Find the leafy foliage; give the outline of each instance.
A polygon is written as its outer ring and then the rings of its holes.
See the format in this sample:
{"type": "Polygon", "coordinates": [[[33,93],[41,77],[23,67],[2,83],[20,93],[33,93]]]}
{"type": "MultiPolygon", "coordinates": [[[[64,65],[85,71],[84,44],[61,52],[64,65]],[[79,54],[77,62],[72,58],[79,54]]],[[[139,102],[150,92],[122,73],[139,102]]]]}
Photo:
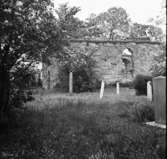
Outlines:
{"type": "Polygon", "coordinates": [[[58,54],[55,54],[56,51],[61,49],[62,45],[61,36],[61,31],[58,26],[57,22],[52,12],[52,4],[50,0],[32,0],[22,1],[24,0],[14,1],[12,0],[8,1],[2,0],[0,4],[0,46],[0,94],[1,98],[0,99],[0,118],[6,109],[9,105],[8,101],[10,93],[13,83],[13,79],[16,74],[12,74],[12,69],[18,66],[23,62],[33,63],[34,61],[38,61],[42,59],[43,62],[46,62],[49,55],[54,55],[58,56],[58,54]],[[23,60],[26,59],[26,61],[23,60]]]}
{"type": "Polygon", "coordinates": [[[27,65],[24,63],[20,64],[22,65],[16,65],[15,68],[12,68],[11,73],[11,85],[9,99],[9,103],[10,107],[21,107],[23,104],[24,103],[35,98],[32,97],[32,93],[30,89],[32,87],[37,87],[37,85],[40,86],[39,83],[39,82],[35,75],[36,75],[36,72],[33,66],[27,65]]]}
{"type": "Polygon", "coordinates": [[[83,22],[74,16],[80,11],[80,8],[78,7],[69,7],[67,3],[61,5],[60,5],[60,6],[56,11],[56,12],[58,16],[58,22],[59,26],[64,34],[63,33],[65,39],[66,38],[77,38],[81,36],[80,33],[80,29],[83,25],[83,22]]]}
{"type": "MultiPolygon", "coordinates": [[[[73,73],[73,78],[74,92],[91,91],[93,90],[97,82],[93,68],[95,65],[95,61],[90,57],[97,48],[93,48],[78,46],[74,46],[69,44],[67,47],[64,47],[61,53],[62,57],[57,60],[59,64],[59,80],[60,82],[58,86],[62,89],[66,91],[68,90],[68,86],[69,72],[72,71],[73,73]]],[[[76,38],[81,37],[85,34],[81,31],[83,31],[84,23],[75,17],[75,16],[80,10],[80,8],[74,7],[70,7],[66,4],[62,4],[57,10],[58,18],[58,22],[60,26],[62,29],[63,33],[65,33],[65,38],[76,38]]]]}
{"type": "Polygon", "coordinates": [[[72,71],[73,73],[73,82],[74,92],[92,91],[97,88],[99,87],[99,82],[94,71],[95,64],[96,64],[92,57],[91,56],[94,51],[94,50],[89,54],[86,55],[86,51],[90,49],[91,48],[85,48],[83,49],[78,47],[74,47],[72,48],[67,48],[66,53],[67,51],[69,52],[66,61],[64,59],[61,63],[60,61],[59,70],[59,78],[60,84],[59,82],[59,87],[67,91],[68,90],[68,86],[69,72],[72,71]]]}
{"type": "Polygon", "coordinates": [[[164,33],[163,42],[167,41],[166,40],[166,34],[165,30],[166,26],[166,2],[167,1],[163,0],[161,2],[161,8],[159,14],[154,17],[152,17],[147,21],[149,22],[155,26],[161,27],[160,26],[164,28],[164,33]]]}
{"type": "Polygon", "coordinates": [[[158,41],[162,41],[163,37],[163,33],[161,29],[158,27],[151,25],[147,25],[135,23],[131,26],[130,33],[130,37],[133,38],[141,38],[146,37],[150,38],[150,40],[158,41]]]}
{"type": "Polygon", "coordinates": [[[166,76],[166,44],[162,44],[162,50],[158,55],[154,56],[153,64],[152,65],[151,70],[152,74],[154,77],[157,76],[166,76]]]}
{"type": "Polygon", "coordinates": [[[164,35],[162,31],[159,27],[152,25],[147,25],[135,23],[130,23],[131,21],[127,13],[123,8],[119,8],[113,7],[114,8],[110,8],[105,12],[98,14],[100,15],[91,14],[89,18],[87,19],[86,28],[87,34],[85,34],[85,37],[88,38],[94,38],[118,40],[126,39],[131,38],[129,39],[144,38],[148,38],[151,40],[155,40],[162,41],[164,37],[164,35]]]}
{"type": "Polygon", "coordinates": [[[118,8],[115,7],[108,9],[108,11],[100,14],[98,15],[97,16],[92,14],[88,20],[88,32],[89,32],[91,37],[98,38],[98,37],[103,38],[111,39],[114,40],[123,38],[127,36],[126,32],[130,31],[129,30],[129,20],[128,16],[126,12],[123,8],[118,8]]]}
{"type": "Polygon", "coordinates": [[[152,105],[139,102],[140,103],[135,103],[133,106],[132,116],[133,116],[134,121],[141,122],[153,121],[155,120],[154,111],[154,106],[152,105]]]}

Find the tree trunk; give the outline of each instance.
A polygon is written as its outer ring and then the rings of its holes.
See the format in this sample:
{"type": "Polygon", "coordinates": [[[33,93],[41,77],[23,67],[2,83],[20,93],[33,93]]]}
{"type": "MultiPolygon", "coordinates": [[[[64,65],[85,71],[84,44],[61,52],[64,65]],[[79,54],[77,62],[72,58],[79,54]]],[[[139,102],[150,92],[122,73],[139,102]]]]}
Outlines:
{"type": "Polygon", "coordinates": [[[6,71],[2,69],[0,71],[0,120],[4,120],[2,119],[7,115],[9,108],[8,106],[9,102],[9,95],[10,87],[9,76],[9,72],[6,71]]]}

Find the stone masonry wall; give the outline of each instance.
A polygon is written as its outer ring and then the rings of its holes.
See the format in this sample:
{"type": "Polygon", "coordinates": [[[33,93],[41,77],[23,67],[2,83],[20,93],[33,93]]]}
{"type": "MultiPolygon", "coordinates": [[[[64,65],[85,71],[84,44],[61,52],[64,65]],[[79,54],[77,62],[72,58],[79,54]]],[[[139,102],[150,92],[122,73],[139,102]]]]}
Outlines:
{"type": "MultiPolygon", "coordinates": [[[[141,74],[150,75],[150,69],[152,64],[153,56],[158,54],[160,52],[160,48],[158,45],[144,44],[136,44],[132,43],[124,44],[114,44],[106,43],[104,44],[98,44],[98,50],[94,52],[93,56],[96,61],[96,65],[95,69],[94,69],[97,74],[99,79],[103,79],[107,82],[105,83],[110,83],[116,81],[116,80],[127,81],[132,80],[132,77],[129,71],[127,75],[126,76],[125,70],[125,66],[121,59],[123,50],[128,47],[132,49],[133,50],[134,62],[134,76],[138,74],[141,74]]],[[[53,59],[53,65],[46,67],[44,72],[45,86],[47,87],[48,84],[46,84],[48,80],[45,80],[48,78],[46,72],[50,71],[50,87],[53,88],[58,82],[57,74],[58,72],[56,64],[53,59]]],[[[74,46],[86,47],[88,46],[84,43],[75,43],[71,45],[74,46]]],[[[97,45],[95,44],[89,44],[89,47],[97,47],[97,45]]]]}

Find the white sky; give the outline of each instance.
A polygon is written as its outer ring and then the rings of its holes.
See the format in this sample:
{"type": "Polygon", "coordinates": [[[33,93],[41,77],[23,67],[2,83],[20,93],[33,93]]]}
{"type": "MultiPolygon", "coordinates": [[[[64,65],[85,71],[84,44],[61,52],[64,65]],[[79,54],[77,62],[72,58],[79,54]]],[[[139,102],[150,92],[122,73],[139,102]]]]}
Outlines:
{"type": "Polygon", "coordinates": [[[81,7],[81,11],[76,16],[83,20],[84,20],[92,13],[98,14],[107,10],[112,7],[120,7],[124,8],[127,12],[133,23],[134,22],[143,23],[147,24],[147,21],[151,18],[153,17],[154,19],[158,14],[159,16],[162,4],[162,1],[164,2],[166,1],[161,0],[53,0],[56,8],[60,4],[68,2],[70,6],[76,6],[81,7]]]}

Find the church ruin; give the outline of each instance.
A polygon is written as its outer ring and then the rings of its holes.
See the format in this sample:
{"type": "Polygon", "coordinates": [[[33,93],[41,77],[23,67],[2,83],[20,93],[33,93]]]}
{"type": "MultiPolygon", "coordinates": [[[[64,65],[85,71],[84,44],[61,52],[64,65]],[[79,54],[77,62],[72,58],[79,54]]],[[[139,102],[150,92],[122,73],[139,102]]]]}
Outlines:
{"type": "MultiPolygon", "coordinates": [[[[96,62],[96,66],[94,69],[99,78],[99,80],[103,80],[108,84],[109,84],[118,80],[123,82],[126,81],[131,81],[136,76],[134,75],[141,74],[150,75],[150,70],[154,56],[158,54],[161,50],[160,47],[161,43],[147,40],[135,40],[131,41],[131,40],[124,41],[90,40],[74,40],[76,39],[69,41],[71,42],[71,46],[75,47],[76,46],[85,47],[89,46],[90,47],[98,47],[97,51],[95,51],[92,55],[96,62]],[[127,53],[132,53],[130,54],[127,53]]],[[[58,68],[56,63],[53,58],[52,61],[52,65],[43,67],[43,84],[44,88],[49,89],[54,87],[59,83],[57,75],[58,73],[58,68]]]]}

